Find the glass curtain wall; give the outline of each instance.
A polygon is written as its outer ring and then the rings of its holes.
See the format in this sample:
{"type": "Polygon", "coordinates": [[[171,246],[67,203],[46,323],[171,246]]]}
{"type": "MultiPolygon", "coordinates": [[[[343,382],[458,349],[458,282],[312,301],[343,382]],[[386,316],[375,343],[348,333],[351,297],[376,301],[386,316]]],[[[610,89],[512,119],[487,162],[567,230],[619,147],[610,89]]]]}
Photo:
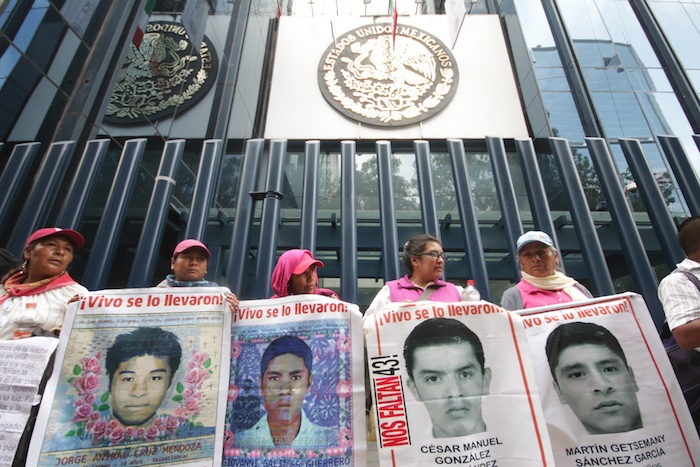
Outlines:
{"type": "MultiPolygon", "coordinates": [[[[697,151],[692,141],[692,130],[661,66],[648,40],[627,0],[554,0],[570,42],[592,106],[604,136],[610,144],[623,184],[632,180],[625,158],[617,142],[617,138],[634,138],[640,140],[650,165],[665,188],[667,202],[672,210],[681,213],[685,212],[680,197],[671,180],[666,162],[655,136],[668,134],[680,136],[689,151],[697,151]]],[[[583,171],[584,186],[598,186],[595,174],[585,168],[590,164],[584,144],[585,133],[571,93],[541,2],[514,0],[515,8],[531,58],[552,134],[569,140],[583,171]]],[[[630,195],[635,211],[644,209],[636,194],[632,191],[630,195]]],[[[600,195],[589,198],[593,210],[598,203],[600,195]]]]}

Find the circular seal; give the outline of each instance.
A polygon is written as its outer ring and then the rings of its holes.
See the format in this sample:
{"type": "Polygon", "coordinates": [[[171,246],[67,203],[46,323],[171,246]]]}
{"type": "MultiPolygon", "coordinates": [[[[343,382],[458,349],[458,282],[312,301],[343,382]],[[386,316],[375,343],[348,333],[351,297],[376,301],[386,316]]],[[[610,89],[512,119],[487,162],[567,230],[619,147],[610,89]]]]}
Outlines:
{"type": "Polygon", "coordinates": [[[458,81],[458,71],[455,59],[451,52],[439,39],[428,33],[412,26],[398,24],[395,35],[392,39],[392,25],[388,23],[378,23],[357,28],[342,35],[326,51],[319,64],[318,71],[319,85],[324,96],[334,108],[354,120],[377,126],[400,126],[409,125],[430,118],[445,107],[453,97],[458,81]]]}
{"type": "Polygon", "coordinates": [[[121,70],[111,98],[106,110],[104,121],[108,123],[133,124],[161,119],[184,111],[200,100],[209,90],[215,81],[218,69],[218,61],[210,40],[205,36],[200,47],[199,55],[192,46],[183,24],[172,22],[159,21],[149,23],[139,48],[132,44],[121,70]]]}

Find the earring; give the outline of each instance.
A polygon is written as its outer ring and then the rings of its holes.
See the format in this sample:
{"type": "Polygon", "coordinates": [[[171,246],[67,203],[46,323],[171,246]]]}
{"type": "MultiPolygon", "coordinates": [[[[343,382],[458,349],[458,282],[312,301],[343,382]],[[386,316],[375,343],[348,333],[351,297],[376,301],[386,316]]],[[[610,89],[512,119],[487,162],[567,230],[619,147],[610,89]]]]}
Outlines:
{"type": "Polygon", "coordinates": [[[27,270],[28,262],[29,261],[25,260],[22,265],[21,268],[24,272],[25,271],[27,270]]]}

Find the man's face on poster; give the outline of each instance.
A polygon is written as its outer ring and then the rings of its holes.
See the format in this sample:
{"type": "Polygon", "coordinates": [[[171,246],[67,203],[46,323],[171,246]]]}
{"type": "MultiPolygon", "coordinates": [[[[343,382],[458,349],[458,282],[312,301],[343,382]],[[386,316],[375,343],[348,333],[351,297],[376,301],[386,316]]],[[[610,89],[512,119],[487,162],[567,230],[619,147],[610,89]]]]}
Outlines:
{"type": "Polygon", "coordinates": [[[629,431],[643,427],[636,393],[638,389],[632,369],[626,365],[622,358],[604,345],[590,344],[583,344],[567,347],[560,353],[558,365],[555,369],[555,377],[554,386],[561,402],[568,405],[590,434],[616,433],[629,431]]]}
{"type": "Polygon", "coordinates": [[[488,393],[491,376],[490,368],[483,369],[476,357],[473,346],[467,342],[420,346],[413,351],[414,361],[412,373],[408,383],[410,389],[415,398],[423,402],[430,416],[433,427],[433,434],[436,438],[457,437],[486,431],[486,427],[482,417],[482,396],[488,393]]]}
{"type": "Polygon", "coordinates": [[[110,389],[112,410],[114,416],[125,425],[130,426],[143,424],[153,417],[163,401],[169,388],[172,377],[172,372],[167,360],[149,355],[144,355],[131,358],[124,362],[120,363],[113,375],[110,389]]]}
{"type": "Polygon", "coordinates": [[[264,373],[260,384],[264,405],[270,420],[280,424],[287,424],[298,419],[301,415],[303,401],[312,385],[312,377],[304,363],[303,359],[291,353],[278,355],[270,361],[264,373]]]}

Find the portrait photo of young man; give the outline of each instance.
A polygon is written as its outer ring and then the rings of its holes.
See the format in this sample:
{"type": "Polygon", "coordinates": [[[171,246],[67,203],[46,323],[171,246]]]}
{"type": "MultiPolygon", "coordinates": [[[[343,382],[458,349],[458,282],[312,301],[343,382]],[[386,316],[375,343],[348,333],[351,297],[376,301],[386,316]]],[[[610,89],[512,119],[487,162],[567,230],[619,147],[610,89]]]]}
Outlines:
{"type": "Polygon", "coordinates": [[[478,336],[459,320],[447,318],[432,318],[419,323],[410,333],[404,343],[404,356],[408,377],[408,386],[415,399],[423,403],[432,423],[432,433],[434,438],[459,437],[484,432],[487,428],[482,413],[482,397],[488,394],[491,378],[491,369],[486,367],[483,346],[478,336]]]}
{"type": "Polygon", "coordinates": [[[608,329],[595,323],[583,322],[570,322],[556,327],[547,338],[545,350],[553,381],[554,388],[560,402],[568,406],[589,434],[605,434],[626,432],[642,428],[643,424],[637,396],[639,389],[632,369],[618,340],[608,329]]]}
{"type": "Polygon", "coordinates": [[[236,446],[246,448],[269,448],[278,446],[299,447],[326,447],[336,445],[338,441],[337,430],[315,424],[306,415],[303,410],[304,400],[309,393],[313,383],[313,356],[310,348],[303,340],[295,336],[282,336],[272,341],[265,350],[261,358],[259,386],[264,408],[266,413],[249,429],[236,433],[234,442],[236,446]]]}
{"type": "Polygon", "coordinates": [[[182,349],[175,334],[157,327],[139,327],[129,333],[118,335],[107,351],[105,365],[109,379],[110,401],[112,416],[125,426],[138,426],[149,422],[156,414],[172,385],[174,374],[178,370],[182,356],[182,349]]]}

